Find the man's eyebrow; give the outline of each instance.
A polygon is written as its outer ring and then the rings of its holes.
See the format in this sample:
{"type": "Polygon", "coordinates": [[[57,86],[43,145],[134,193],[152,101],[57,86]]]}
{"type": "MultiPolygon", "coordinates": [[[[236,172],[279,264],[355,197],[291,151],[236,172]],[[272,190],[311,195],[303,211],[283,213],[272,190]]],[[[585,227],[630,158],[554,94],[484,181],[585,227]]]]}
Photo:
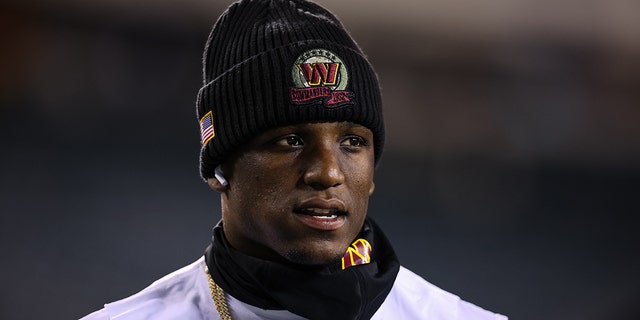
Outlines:
{"type": "Polygon", "coordinates": [[[366,127],[358,123],[351,122],[347,122],[348,126],[349,129],[354,128],[366,128],[366,127]]]}

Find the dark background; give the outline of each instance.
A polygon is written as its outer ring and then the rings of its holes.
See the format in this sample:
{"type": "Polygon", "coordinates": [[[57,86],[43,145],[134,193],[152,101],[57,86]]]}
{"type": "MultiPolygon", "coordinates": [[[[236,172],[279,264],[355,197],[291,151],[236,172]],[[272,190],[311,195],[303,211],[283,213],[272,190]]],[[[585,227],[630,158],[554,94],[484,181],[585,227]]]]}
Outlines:
{"type": "MultiPolygon", "coordinates": [[[[405,266],[441,287],[483,307],[520,319],[640,319],[640,269],[638,224],[640,176],[640,4],[632,1],[434,1],[324,1],[320,1],[339,16],[371,59],[381,79],[388,135],[386,152],[376,172],[376,188],[369,211],[385,229],[405,266]]],[[[130,296],[160,277],[199,258],[210,238],[210,230],[220,217],[218,196],[199,179],[197,165],[199,137],[195,113],[195,96],[201,84],[200,56],[210,28],[229,1],[112,1],[7,1],[0,5],[0,161],[1,319],[75,319],[101,307],[103,303],[130,296]]]]}

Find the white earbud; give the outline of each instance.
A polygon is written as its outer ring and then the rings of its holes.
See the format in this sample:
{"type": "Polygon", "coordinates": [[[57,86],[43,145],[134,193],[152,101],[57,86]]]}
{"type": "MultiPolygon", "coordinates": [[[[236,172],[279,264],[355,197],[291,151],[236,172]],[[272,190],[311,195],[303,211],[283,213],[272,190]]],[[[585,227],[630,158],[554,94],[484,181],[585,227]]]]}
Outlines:
{"type": "Polygon", "coordinates": [[[228,182],[224,176],[220,166],[217,166],[214,171],[215,178],[222,184],[222,186],[226,187],[228,186],[228,182]]]}

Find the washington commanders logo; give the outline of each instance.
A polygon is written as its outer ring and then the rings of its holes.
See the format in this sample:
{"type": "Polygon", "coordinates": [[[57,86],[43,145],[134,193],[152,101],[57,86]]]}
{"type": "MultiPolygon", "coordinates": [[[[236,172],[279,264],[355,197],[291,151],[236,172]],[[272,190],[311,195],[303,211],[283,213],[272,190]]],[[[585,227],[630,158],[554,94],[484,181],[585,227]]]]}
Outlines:
{"type": "Polygon", "coordinates": [[[342,269],[358,265],[367,264],[371,262],[371,255],[372,247],[370,243],[365,239],[359,238],[351,244],[348,248],[345,254],[342,259],[342,269]]]}
{"type": "Polygon", "coordinates": [[[291,102],[298,104],[307,104],[322,101],[325,107],[331,108],[353,103],[353,96],[351,92],[344,90],[347,86],[349,78],[347,68],[339,57],[327,50],[321,49],[313,49],[305,52],[297,58],[292,69],[292,74],[293,82],[295,87],[291,88],[291,102]]]}

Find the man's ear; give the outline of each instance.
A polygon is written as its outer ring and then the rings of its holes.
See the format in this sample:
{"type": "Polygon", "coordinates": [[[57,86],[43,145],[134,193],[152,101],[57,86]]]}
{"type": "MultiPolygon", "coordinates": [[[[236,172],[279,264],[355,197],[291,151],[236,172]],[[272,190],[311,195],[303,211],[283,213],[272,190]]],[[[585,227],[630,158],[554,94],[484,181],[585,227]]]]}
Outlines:
{"type": "Polygon", "coordinates": [[[208,182],[209,186],[214,190],[222,193],[223,192],[228,188],[229,183],[227,179],[225,177],[220,165],[218,165],[214,170],[214,177],[212,178],[208,178],[207,182],[208,182]]]}
{"type": "Polygon", "coordinates": [[[228,184],[222,184],[219,180],[214,177],[212,178],[208,178],[207,181],[208,184],[211,189],[218,192],[222,193],[226,191],[228,187],[227,188],[228,184]]]}
{"type": "Polygon", "coordinates": [[[369,190],[369,195],[370,197],[373,193],[375,189],[375,184],[372,180],[371,186],[369,190]]]}
{"type": "Polygon", "coordinates": [[[228,187],[229,183],[227,179],[225,177],[220,165],[219,165],[215,168],[214,173],[214,178],[210,178],[207,180],[210,187],[214,190],[220,192],[225,192],[228,187]]]}

